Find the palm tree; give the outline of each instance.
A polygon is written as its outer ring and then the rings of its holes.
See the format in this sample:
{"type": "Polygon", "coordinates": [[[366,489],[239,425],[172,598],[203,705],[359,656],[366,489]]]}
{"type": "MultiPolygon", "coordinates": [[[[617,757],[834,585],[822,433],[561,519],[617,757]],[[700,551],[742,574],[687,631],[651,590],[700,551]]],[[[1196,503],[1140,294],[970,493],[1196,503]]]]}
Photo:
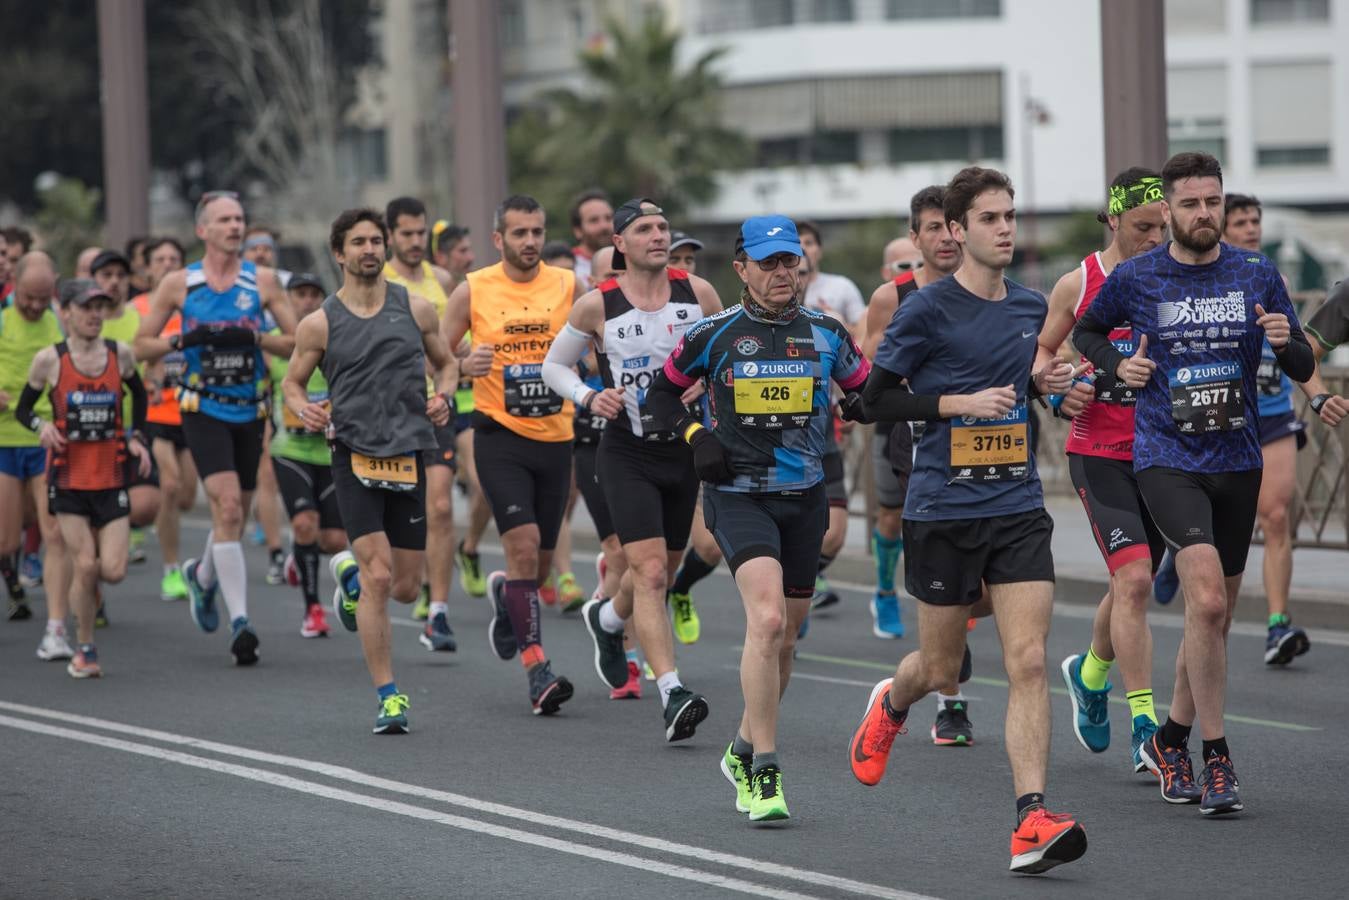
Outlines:
{"type": "Polygon", "coordinates": [[[741,135],[722,126],[721,81],[712,68],[725,50],[709,50],[681,72],[675,65],[679,33],[668,28],[660,9],[653,9],[633,31],[612,20],[606,23],[607,40],[602,48],[584,51],[578,56],[589,89],[580,93],[567,89],[548,91],[510,127],[511,185],[534,193],[547,203],[560,204],[577,191],[594,185],[606,189],[617,202],[632,196],[652,197],[670,212],[712,199],[716,192],[715,172],[744,164],[749,148],[741,135]]]}

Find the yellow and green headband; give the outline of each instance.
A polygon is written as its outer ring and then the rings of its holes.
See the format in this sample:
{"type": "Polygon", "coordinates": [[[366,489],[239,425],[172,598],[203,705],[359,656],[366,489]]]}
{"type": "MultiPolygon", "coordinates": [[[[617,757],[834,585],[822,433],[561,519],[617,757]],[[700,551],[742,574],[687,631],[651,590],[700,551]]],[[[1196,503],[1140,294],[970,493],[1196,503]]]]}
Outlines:
{"type": "Polygon", "coordinates": [[[1117,216],[1132,209],[1163,199],[1161,179],[1157,177],[1144,177],[1132,185],[1112,186],[1109,191],[1108,214],[1117,216]]]}

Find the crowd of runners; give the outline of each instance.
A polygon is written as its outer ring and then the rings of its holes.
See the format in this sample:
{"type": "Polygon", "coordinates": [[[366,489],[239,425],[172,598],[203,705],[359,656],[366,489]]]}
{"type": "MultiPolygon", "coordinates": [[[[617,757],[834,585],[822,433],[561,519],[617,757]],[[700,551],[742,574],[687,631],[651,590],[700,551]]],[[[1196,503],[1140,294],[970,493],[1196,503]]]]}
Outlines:
{"type": "Polygon", "coordinates": [[[1110,670],[1117,668],[1130,711],[1129,769],[1157,780],[1162,798],[1215,816],[1243,809],[1224,722],[1228,630],[1255,525],[1262,529],[1269,626],[1265,665],[1286,665],[1311,646],[1289,617],[1290,507],[1305,426],[1293,411],[1294,384],[1327,426],[1337,426],[1349,407],[1321,381],[1317,361],[1349,336],[1349,290],[1341,286],[1302,324],[1278,270],[1261,252],[1260,203],[1226,191],[1216,159],[1182,152],[1158,171],[1130,167],[1107,185],[1101,219],[1113,237],[1044,295],[1006,278],[1017,236],[1014,187],[1003,173],[973,166],[912,196],[908,232],[883,248],[884,282],[866,298],[848,278],[822,271],[822,227],[774,214],[745,220],[730,248],[740,293],[724,298],[698,272],[701,241],[675,229],[655,197],[613,205],[600,191],[580,194],[569,213],[574,244],[548,241],[546,211],[528,195],[505,198],[489,237],[500,262],[476,267],[472,236],[408,196],[336,216],[328,245],[340,279],[278,269],[276,233],[250,224],[236,193],[209,191],[195,205],[196,262],[170,236],[86,251],[68,278],[21,227],[0,231],[0,564],[13,621],[35,615],[27,592],[41,585],[47,620],[35,654],[81,680],[105,674],[96,636],[132,598],[108,589],[146,557],[144,532],[156,533],[163,601],[183,603],[197,629],[221,634],[236,665],[258,665],[266,638],[251,624],[244,542],[255,518],[268,551],[268,582],[296,587],[301,636],[322,639],[335,627],[357,632],[376,695],[375,734],[407,733],[411,703],[394,678],[390,615],[412,615],[427,653],[456,653],[454,589],[491,604],[490,649],[501,661],[519,660],[532,713],[551,716],[577,694],[576,670],[590,664],[612,700],[655,692],[665,742],[691,739],[715,703],[676,662],[676,646],[700,639],[697,584],[725,562],[744,601],[741,717],[719,760],[738,811],[754,822],[788,818],[778,713],[811,612],[839,603],[825,572],[844,545],[849,518],[841,444],[856,426],[870,427],[876,503],[871,635],[915,646],[871,692],[847,753],[859,782],[878,785],[917,702],[936,694],[933,742],[968,747],[976,738],[963,685],[975,667],[965,635],[993,615],[1009,684],[1005,737],[1016,813],[1010,869],[1035,874],[1084,855],[1083,826],[1046,806],[1051,679],[1046,650],[1056,574],[1035,452],[1036,417],[1070,418],[1066,462],[1109,577],[1087,647],[1060,662],[1076,738],[1094,754],[1110,749],[1110,670]],[[1183,595],[1184,631],[1165,719],[1154,709],[1149,604],[1183,595]],[[592,660],[552,659],[544,649],[542,607],[574,613],[594,643],[592,660]],[[579,498],[600,542],[594,577],[572,571],[571,520],[579,498]],[[204,546],[182,549],[180,517],[196,505],[200,484],[211,520],[204,546]],[[485,573],[479,548],[494,524],[506,567],[485,573]]]}

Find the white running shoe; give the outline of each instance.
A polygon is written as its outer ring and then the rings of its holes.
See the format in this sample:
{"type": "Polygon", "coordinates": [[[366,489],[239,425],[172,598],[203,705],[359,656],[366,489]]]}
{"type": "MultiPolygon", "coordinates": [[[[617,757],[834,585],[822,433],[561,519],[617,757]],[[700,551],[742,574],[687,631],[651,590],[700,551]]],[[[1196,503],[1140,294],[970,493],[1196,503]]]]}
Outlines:
{"type": "Polygon", "coordinates": [[[74,651],[63,634],[56,634],[48,632],[44,635],[36,653],[38,658],[45,661],[73,659],[74,651]]]}

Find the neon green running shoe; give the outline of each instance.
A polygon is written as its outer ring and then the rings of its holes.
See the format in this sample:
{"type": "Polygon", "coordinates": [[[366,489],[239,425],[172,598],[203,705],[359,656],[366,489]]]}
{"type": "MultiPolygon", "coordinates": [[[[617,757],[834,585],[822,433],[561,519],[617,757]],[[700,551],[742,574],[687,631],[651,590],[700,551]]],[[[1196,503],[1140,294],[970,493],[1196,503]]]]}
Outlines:
{"type": "Polygon", "coordinates": [[[727,748],[720,763],[721,772],[736,789],[736,799],[735,804],[737,812],[746,813],[750,812],[751,789],[749,776],[752,758],[748,756],[737,756],[733,751],[733,741],[727,748]]]}
{"type": "Polygon", "coordinates": [[[409,698],[403,694],[394,694],[381,701],[380,708],[373,731],[376,734],[406,734],[409,730],[406,712],[410,705],[409,698]]]}
{"type": "Polygon", "coordinates": [[[163,575],[161,582],[161,600],[168,602],[186,600],[188,596],[188,588],[182,572],[177,566],[163,575]]]}
{"type": "Polygon", "coordinates": [[[417,599],[414,603],[411,612],[411,618],[416,621],[428,621],[430,613],[429,585],[423,584],[417,599]]]}
{"type": "Polygon", "coordinates": [[[351,551],[344,551],[330,557],[330,570],[337,584],[333,599],[333,611],[346,630],[354,632],[358,629],[356,615],[360,589],[358,575],[358,566],[351,551]]]}
{"type": "Polygon", "coordinates": [[[749,817],[751,821],[770,821],[790,818],[783,790],[781,770],[776,766],[769,765],[753,772],[751,779],[751,793],[749,807],[749,817]]]}
{"type": "Polygon", "coordinates": [[[692,644],[697,642],[700,636],[700,619],[690,595],[671,592],[667,596],[667,601],[672,611],[673,631],[676,638],[683,644],[692,644]]]}
{"type": "Polygon", "coordinates": [[[487,590],[487,580],[482,570],[479,553],[469,554],[465,552],[462,540],[456,547],[456,562],[458,567],[460,583],[464,592],[470,596],[480,598],[486,596],[487,590]]]}
{"type": "Polygon", "coordinates": [[[577,582],[575,576],[572,572],[564,572],[557,576],[557,587],[558,599],[562,603],[564,612],[574,612],[584,605],[588,599],[583,590],[577,582]]]}

